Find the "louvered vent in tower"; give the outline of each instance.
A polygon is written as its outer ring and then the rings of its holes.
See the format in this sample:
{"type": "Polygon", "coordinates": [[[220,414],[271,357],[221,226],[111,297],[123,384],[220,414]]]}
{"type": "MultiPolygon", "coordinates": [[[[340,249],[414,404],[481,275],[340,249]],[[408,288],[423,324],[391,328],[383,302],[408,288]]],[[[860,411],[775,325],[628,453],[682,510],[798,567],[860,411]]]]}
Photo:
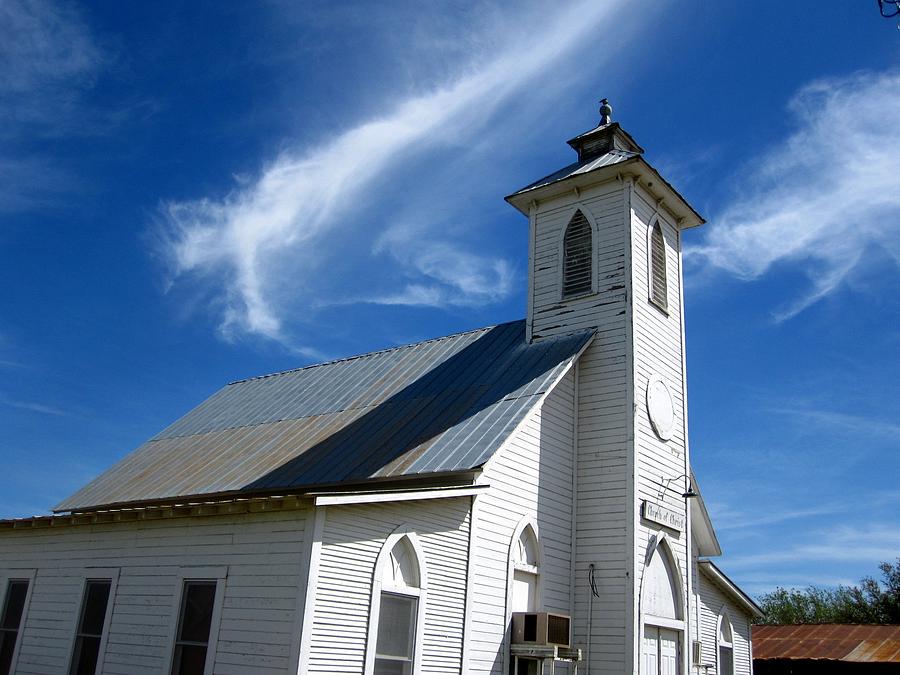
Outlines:
{"type": "Polygon", "coordinates": [[[653,226],[650,239],[651,291],[651,300],[663,309],[667,309],[667,287],[665,243],[660,225],[657,221],[653,226]]]}
{"type": "Polygon", "coordinates": [[[563,268],[563,298],[590,292],[592,285],[592,258],[591,225],[580,210],[574,214],[567,227],[564,235],[563,248],[564,261],[563,268]]]}

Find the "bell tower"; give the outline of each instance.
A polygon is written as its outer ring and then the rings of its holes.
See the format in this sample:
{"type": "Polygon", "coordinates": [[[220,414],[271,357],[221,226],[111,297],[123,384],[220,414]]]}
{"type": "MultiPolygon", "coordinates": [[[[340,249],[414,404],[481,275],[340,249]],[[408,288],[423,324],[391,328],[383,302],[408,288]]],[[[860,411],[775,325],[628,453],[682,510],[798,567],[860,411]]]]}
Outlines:
{"type": "Polygon", "coordinates": [[[573,639],[584,651],[585,673],[688,673],[690,570],[689,512],[685,495],[689,490],[681,252],[683,231],[705,221],[645,159],[643,149],[612,117],[612,106],[603,98],[598,126],[567,141],[577,154],[577,161],[508,196],[506,200],[529,218],[529,264],[526,331],[530,341],[592,328],[597,336],[578,363],[575,410],[575,547],[573,639]]]}

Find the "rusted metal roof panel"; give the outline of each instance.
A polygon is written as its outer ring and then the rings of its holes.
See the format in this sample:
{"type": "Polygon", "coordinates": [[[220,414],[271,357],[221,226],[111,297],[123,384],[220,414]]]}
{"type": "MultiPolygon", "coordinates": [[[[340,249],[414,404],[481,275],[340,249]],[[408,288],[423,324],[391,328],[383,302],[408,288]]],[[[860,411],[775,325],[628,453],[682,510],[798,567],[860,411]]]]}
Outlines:
{"type": "Polygon", "coordinates": [[[754,659],[818,659],[862,662],[900,663],[900,625],[891,625],[812,624],[814,625],[776,625],[754,626],[752,634],[754,659]]]}
{"type": "Polygon", "coordinates": [[[56,511],[79,511],[102,506],[236,492],[268,491],[316,485],[473,470],[486,462],[591,339],[590,331],[527,344],[523,320],[421,343],[229,384],[56,507],[56,511]]]}

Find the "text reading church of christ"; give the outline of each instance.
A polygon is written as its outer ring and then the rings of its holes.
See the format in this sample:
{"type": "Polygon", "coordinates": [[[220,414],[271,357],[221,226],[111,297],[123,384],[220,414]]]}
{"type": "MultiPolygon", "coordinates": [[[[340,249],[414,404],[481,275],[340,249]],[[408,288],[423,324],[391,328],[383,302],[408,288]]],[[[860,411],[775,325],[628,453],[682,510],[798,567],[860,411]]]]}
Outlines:
{"type": "Polygon", "coordinates": [[[57,506],[54,515],[0,522],[0,674],[249,675],[309,673],[339,675],[731,674],[752,672],[749,621],[759,608],[707,558],[722,553],[690,467],[687,428],[681,251],[683,231],[704,220],[643,157],[643,149],[614,121],[604,100],[599,126],[570,140],[578,161],[506,197],[528,219],[529,254],[526,316],[523,320],[229,384],[57,506]]]}

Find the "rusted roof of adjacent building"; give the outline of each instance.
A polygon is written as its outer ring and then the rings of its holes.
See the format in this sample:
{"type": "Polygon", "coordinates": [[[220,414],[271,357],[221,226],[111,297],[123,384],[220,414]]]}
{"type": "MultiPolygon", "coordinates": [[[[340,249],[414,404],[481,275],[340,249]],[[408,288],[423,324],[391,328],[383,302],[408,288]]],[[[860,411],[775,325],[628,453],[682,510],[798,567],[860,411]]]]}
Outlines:
{"type": "Polygon", "coordinates": [[[858,662],[900,663],[900,625],[813,624],[809,625],[767,625],[753,626],[752,632],[753,654],[754,659],[819,659],[858,662]]]}
{"type": "Polygon", "coordinates": [[[586,332],[528,343],[525,338],[525,321],[520,321],[229,384],[56,507],[55,511],[81,511],[114,505],[160,502],[188,496],[264,493],[313,486],[431,475],[446,475],[475,470],[486,462],[589,342],[593,334],[586,332]]]}

